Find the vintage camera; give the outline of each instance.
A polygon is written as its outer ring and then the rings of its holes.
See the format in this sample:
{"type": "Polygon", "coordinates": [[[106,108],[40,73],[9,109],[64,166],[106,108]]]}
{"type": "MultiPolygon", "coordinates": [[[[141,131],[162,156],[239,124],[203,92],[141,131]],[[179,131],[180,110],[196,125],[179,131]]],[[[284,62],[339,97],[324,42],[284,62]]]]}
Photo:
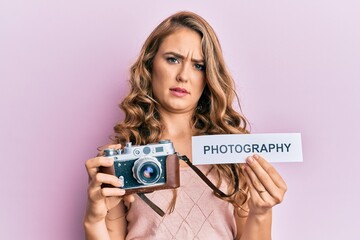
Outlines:
{"type": "MultiPolygon", "coordinates": [[[[126,190],[126,194],[144,192],[151,192],[157,190],[175,188],[179,187],[180,183],[179,170],[179,160],[172,143],[170,140],[161,140],[159,143],[153,144],[133,146],[131,142],[127,143],[124,149],[114,150],[116,149],[104,149],[104,156],[114,159],[114,165],[111,167],[102,167],[99,171],[114,175],[120,179],[123,184],[122,188],[126,190]]],[[[112,187],[107,184],[101,187],[112,187]]]]}

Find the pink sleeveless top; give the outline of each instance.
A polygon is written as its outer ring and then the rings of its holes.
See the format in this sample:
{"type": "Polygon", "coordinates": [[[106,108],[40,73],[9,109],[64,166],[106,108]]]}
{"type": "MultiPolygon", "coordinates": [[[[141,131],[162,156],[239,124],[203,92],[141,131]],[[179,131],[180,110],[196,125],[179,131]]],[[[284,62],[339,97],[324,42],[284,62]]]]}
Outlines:
{"type": "MultiPolygon", "coordinates": [[[[216,197],[211,190],[191,168],[183,166],[180,170],[180,186],[177,191],[178,191],[175,209],[172,213],[168,213],[163,217],[160,216],[136,195],[136,200],[132,204],[127,214],[128,228],[128,232],[126,240],[170,240],[174,239],[185,240],[189,240],[193,239],[200,240],[231,240],[235,238],[237,232],[233,205],[216,197]]],[[[161,190],[146,195],[150,199],[164,211],[168,209],[170,203],[173,197],[173,190],[161,190]]],[[[205,173],[209,167],[205,166],[198,167],[205,173]]],[[[222,186],[220,189],[226,192],[226,186],[222,186]]],[[[210,174],[209,179],[215,183],[210,174]]]]}

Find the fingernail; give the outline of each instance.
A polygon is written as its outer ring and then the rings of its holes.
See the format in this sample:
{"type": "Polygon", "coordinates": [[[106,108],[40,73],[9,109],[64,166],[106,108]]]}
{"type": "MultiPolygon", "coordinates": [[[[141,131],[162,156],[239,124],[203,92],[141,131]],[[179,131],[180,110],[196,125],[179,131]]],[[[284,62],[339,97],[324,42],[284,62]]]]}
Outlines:
{"type": "Polygon", "coordinates": [[[112,164],[113,163],[113,159],[112,158],[108,158],[107,161],[107,162],[112,164]]]}
{"type": "Polygon", "coordinates": [[[123,187],[124,185],[124,180],[122,176],[120,176],[118,180],[119,187],[123,187]]]}
{"type": "Polygon", "coordinates": [[[119,180],[118,179],[117,184],[119,187],[123,187],[123,183],[119,180]]]}
{"type": "Polygon", "coordinates": [[[257,161],[260,157],[260,156],[256,154],[254,154],[254,157],[257,161]]]}
{"type": "Polygon", "coordinates": [[[247,157],[246,162],[250,164],[251,163],[255,160],[254,159],[253,157],[247,157]]]}

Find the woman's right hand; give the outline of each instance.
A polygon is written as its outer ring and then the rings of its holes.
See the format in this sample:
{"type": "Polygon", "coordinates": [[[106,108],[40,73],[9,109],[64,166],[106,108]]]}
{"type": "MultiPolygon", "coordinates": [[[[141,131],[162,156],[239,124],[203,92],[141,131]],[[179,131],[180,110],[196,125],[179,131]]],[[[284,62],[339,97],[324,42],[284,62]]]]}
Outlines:
{"type": "MultiPolygon", "coordinates": [[[[86,161],[85,165],[88,173],[89,178],[88,193],[88,202],[86,214],[86,220],[90,222],[97,222],[105,219],[108,212],[119,204],[123,198],[126,190],[120,188],[121,184],[116,176],[104,173],[99,172],[100,167],[113,167],[113,161],[111,158],[103,157],[101,150],[98,157],[92,158],[86,161]],[[109,184],[115,187],[108,187],[102,188],[101,185],[103,184],[109,184]]],[[[107,147],[118,149],[121,147],[120,145],[111,145],[107,147]]],[[[128,201],[132,202],[132,199],[128,199],[128,201]]],[[[131,196],[128,197],[132,198],[131,196]]]]}

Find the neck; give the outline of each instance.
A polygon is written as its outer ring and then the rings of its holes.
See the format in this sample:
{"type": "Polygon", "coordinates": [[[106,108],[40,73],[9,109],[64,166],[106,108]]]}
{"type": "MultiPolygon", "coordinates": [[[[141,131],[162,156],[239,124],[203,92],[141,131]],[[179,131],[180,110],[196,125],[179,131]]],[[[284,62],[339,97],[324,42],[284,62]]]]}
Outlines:
{"type": "Polygon", "coordinates": [[[193,131],[191,122],[192,114],[191,112],[181,113],[171,113],[161,112],[161,119],[165,126],[165,130],[162,134],[163,136],[161,137],[171,138],[184,137],[188,137],[193,135],[193,131]]]}

